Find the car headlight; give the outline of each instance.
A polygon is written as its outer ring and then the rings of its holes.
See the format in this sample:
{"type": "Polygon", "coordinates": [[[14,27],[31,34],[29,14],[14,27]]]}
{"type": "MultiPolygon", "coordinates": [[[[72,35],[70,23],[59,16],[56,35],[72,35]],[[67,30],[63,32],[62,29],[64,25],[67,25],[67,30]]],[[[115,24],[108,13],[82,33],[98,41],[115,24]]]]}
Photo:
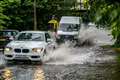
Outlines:
{"type": "Polygon", "coordinates": [[[32,51],[38,53],[39,53],[44,49],[42,48],[33,48],[32,51]]]}
{"type": "Polygon", "coordinates": [[[3,50],[6,52],[8,52],[12,50],[12,48],[11,47],[7,47],[3,50]]]}

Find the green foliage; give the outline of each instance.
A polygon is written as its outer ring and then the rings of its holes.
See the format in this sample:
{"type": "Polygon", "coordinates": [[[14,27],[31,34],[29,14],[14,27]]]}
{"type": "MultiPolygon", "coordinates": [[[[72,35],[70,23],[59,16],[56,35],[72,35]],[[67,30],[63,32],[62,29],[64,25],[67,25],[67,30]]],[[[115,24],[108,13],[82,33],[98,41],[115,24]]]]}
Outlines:
{"type": "Polygon", "coordinates": [[[100,25],[107,25],[105,26],[110,27],[111,31],[111,35],[112,34],[114,39],[116,40],[115,45],[120,46],[120,14],[119,16],[120,12],[120,6],[119,8],[120,4],[118,0],[94,0],[91,2],[91,0],[88,2],[92,4],[89,5],[91,5],[90,12],[90,14],[91,20],[95,22],[100,25]]]}
{"type": "MultiPolygon", "coordinates": [[[[34,10],[33,6],[34,0],[4,0],[0,1],[0,29],[3,29],[3,27],[9,29],[27,30],[33,30],[34,22],[34,10]]],[[[36,0],[37,16],[37,26],[38,30],[47,30],[48,22],[51,19],[52,15],[56,15],[58,19],[63,15],[71,15],[71,14],[70,10],[72,6],[74,6],[76,0],[65,0],[65,2],[60,0],[36,0]]]]}
{"type": "Polygon", "coordinates": [[[3,14],[4,9],[3,8],[5,5],[6,4],[2,5],[3,1],[0,1],[0,30],[4,29],[6,27],[2,26],[6,24],[5,20],[9,20],[9,17],[3,14]]]}

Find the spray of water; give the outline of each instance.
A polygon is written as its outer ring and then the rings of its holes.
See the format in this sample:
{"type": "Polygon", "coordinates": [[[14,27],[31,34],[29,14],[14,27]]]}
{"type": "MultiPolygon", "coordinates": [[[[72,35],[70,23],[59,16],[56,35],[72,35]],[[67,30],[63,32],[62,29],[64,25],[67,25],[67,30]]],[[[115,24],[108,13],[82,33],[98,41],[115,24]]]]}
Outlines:
{"type": "Polygon", "coordinates": [[[45,60],[46,64],[56,64],[57,65],[62,64],[66,65],[64,64],[82,64],[88,61],[89,61],[89,57],[95,54],[91,51],[90,50],[89,46],[86,50],[86,48],[78,48],[68,47],[68,46],[64,44],[62,45],[58,48],[58,49],[51,53],[46,56],[45,60]]]}
{"type": "Polygon", "coordinates": [[[97,28],[92,26],[87,28],[83,26],[84,27],[81,27],[79,35],[79,40],[77,44],[83,46],[84,45],[88,45],[86,46],[91,45],[95,45],[93,44],[98,45],[103,45],[112,44],[115,42],[112,40],[112,36],[110,35],[110,31],[105,29],[97,29],[97,28]]]}
{"type": "Polygon", "coordinates": [[[95,51],[94,51],[96,47],[97,46],[109,44],[113,44],[114,41],[110,41],[112,40],[112,36],[108,36],[109,32],[108,30],[102,29],[98,29],[95,27],[91,27],[85,28],[84,26],[82,27],[81,28],[79,35],[79,41],[76,43],[79,45],[83,44],[82,45],[82,46],[80,47],[73,47],[67,46],[72,43],[68,42],[59,46],[59,48],[47,55],[45,59],[44,58],[45,64],[53,64],[57,65],[62,64],[66,65],[67,64],[83,64],[87,62],[94,62],[93,59],[94,61],[93,56],[95,59],[95,51]],[[86,45],[86,43],[92,44],[92,46],[83,46],[84,45],[86,45]]]}

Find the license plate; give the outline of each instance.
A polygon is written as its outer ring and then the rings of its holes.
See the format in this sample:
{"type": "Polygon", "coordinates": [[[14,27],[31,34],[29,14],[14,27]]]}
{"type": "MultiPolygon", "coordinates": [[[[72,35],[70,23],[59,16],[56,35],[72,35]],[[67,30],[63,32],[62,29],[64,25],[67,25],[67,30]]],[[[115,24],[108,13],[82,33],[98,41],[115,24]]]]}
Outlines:
{"type": "Polygon", "coordinates": [[[26,57],[26,55],[16,55],[16,57],[26,57]]]}
{"type": "Polygon", "coordinates": [[[27,59],[29,58],[25,55],[16,55],[15,59],[20,59],[25,60],[23,59],[27,59]]]}

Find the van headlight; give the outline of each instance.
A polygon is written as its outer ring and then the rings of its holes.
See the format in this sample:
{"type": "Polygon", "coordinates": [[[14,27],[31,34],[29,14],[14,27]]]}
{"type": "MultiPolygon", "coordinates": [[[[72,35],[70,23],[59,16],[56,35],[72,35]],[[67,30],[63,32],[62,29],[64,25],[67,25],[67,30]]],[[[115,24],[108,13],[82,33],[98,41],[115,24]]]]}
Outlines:
{"type": "Polygon", "coordinates": [[[33,48],[32,51],[36,53],[39,53],[43,51],[43,48],[33,48]]]}
{"type": "Polygon", "coordinates": [[[11,47],[7,47],[4,49],[5,52],[9,52],[13,49],[11,47]]]}

